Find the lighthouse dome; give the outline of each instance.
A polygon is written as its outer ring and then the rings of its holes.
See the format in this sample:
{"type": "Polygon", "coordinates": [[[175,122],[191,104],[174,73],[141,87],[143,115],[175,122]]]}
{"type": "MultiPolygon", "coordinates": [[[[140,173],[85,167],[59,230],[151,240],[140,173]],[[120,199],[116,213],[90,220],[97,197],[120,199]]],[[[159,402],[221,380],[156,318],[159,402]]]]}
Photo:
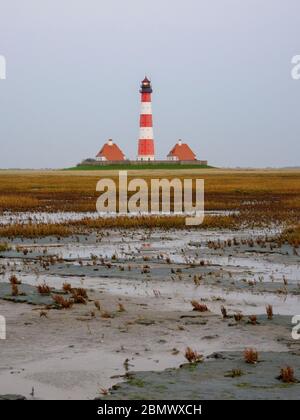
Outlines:
{"type": "Polygon", "coordinates": [[[151,81],[147,78],[147,76],[145,76],[145,78],[142,80],[141,85],[141,91],[139,92],[144,93],[152,93],[151,81]]]}

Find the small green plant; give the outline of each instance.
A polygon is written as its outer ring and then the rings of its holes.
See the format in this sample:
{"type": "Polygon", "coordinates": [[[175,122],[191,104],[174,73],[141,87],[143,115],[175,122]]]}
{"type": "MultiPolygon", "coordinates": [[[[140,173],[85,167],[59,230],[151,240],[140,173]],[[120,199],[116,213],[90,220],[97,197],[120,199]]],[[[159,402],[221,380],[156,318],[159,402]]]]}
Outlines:
{"type": "Polygon", "coordinates": [[[9,251],[11,249],[9,245],[6,243],[0,243],[0,252],[2,252],[9,251]]]}
{"type": "Polygon", "coordinates": [[[241,369],[235,368],[237,369],[233,369],[230,371],[225,373],[224,377],[229,377],[233,378],[242,376],[244,374],[241,369]]]}

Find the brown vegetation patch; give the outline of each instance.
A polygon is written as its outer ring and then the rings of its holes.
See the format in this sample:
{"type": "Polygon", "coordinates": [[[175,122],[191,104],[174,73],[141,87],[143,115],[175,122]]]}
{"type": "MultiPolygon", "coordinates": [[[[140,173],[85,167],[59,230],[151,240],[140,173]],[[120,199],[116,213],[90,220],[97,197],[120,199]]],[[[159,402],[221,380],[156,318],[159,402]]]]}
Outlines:
{"type": "Polygon", "coordinates": [[[202,355],[197,352],[193,350],[189,347],[187,347],[185,351],[185,357],[188,361],[189,363],[193,363],[202,362],[203,360],[203,355],[202,355]]]}
{"type": "Polygon", "coordinates": [[[252,364],[256,364],[258,361],[258,353],[255,349],[251,348],[246,348],[244,351],[244,359],[246,363],[252,364]]]}
{"type": "Polygon", "coordinates": [[[193,308],[193,311],[205,312],[209,310],[208,309],[206,305],[204,304],[202,304],[195,300],[193,300],[192,299],[191,304],[193,308]]]}

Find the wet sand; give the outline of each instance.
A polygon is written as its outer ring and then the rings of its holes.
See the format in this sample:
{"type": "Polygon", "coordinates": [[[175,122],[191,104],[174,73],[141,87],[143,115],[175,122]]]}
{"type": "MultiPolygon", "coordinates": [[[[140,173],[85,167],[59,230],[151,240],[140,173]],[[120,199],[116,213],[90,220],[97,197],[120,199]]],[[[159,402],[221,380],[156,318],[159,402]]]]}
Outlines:
{"type": "MultiPolygon", "coordinates": [[[[36,300],[34,305],[0,299],[0,314],[5,316],[7,321],[7,339],[0,342],[0,394],[21,394],[27,398],[90,399],[101,396],[101,389],[106,389],[126,379],[125,375],[132,371],[162,371],[167,368],[177,368],[185,362],[184,353],[187,345],[207,357],[214,352],[234,352],[236,360],[243,362],[243,350],[247,347],[255,347],[259,353],[285,355],[282,360],[274,357],[274,379],[278,373],[278,363],[292,364],[299,379],[299,356],[300,342],[291,338],[292,325],[290,319],[300,311],[300,258],[290,246],[278,247],[270,242],[252,243],[249,239],[271,237],[276,231],[181,231],[171,230],[167,232],[143,230],[133,231],[112,230],[88,235],[61,239],[51,238],[36,240],[13,240],[13,250],[1,253],[0,266],[0,298],[7,298],[9,291],[4,289],[11,275],[15,274],[23,283],[18,288],[45,283],[58,290],[67,282],[74,286],[88,289],[88,304],[75,304],[70,310],[46,309],[47,316],[39,316],[49,302],[36,300]],[[209,312],[197,312],[192,310],[191,299],[207,305],[209,312]],[[274,316],[272,320],[267,320],[265,308],[268,303],[273,306],[274,316]],[[253,325],[248,322],[248,315],[257,315],[258,325],[253,325]],[[244,314],[243,320],[237,323],[232,316],[240,311],[244,314]],[[227,308],[228,318],[222,319],[221,305],[227,308]],[[224,242],[235,238],[237,243],[224,246],[224,242]],[[100,300],[101,312],[94,305],[94,300],[100,300]],[[104,319],[102,311],[108,312],[110,317],[104,319]],[[119,303],[124,306],[125,311],[120,312],[119,303]],[[216,245],[219,239],[221,246],[216,245]]],[[[213,397],[221,396],[227,383],[220,380],[213,397]]],[[[120,387],[120,394],[113,392],[114,398],[124,398],[124,392],[133,395],[129,389],[120,387]]],[[[267,398],[280,398],[280,386],[276,391],[267,391],[267,398]]],[[[238,398],[240,387],[232,387],[230,398],[238,398]]],[[[213,377],[219,367],[212,364],[208,366],[213,377]]],[[[185,375],[182,387],[188,388],[189,376],[185,375]]]]}

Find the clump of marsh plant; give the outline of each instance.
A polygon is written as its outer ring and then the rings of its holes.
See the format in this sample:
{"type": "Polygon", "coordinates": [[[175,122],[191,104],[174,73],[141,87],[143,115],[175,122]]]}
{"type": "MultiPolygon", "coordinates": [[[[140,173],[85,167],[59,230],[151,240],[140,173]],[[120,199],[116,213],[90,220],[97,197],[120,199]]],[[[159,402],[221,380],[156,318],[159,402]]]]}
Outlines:
{"type": "Polygon", "coordinates": [[[126,310],[123,304],[122,303],[118,303],[118,312],[125,312],[126,310]]]}
{"type": "Polygon", "coordinates": [[[11,295],[14,296],[18,296],[19,294],[19,290],[17,284],[13,284],[15,283],[11,284],[11,295]]]}
{"type": "Polygon", "coordinates": [[[103,396],[109,395],[109,390],[107,389],[101,388],[100,390],[100,394],[105,395],[103,396]]]}
{"type": "Polygon", "coordinates": [[[243,319],[243,314],[241,312],[237,312],[239,313],[234,314],[234,317],[235,321],[239,322],[240,321],[243,319]]]}
{"type": "Polygon", "coordinates": [[[86,290],[83,288],[72,288],[71,290],[73,301],[74,299],[74,303],[82,304],[86,304],[86,299],[87,301],[88,297],[86,290]]]}
{"type": "Polygon", "coordinates": [[[64,282],[62,288],[66,293],[71,293],[72,291],[72,287],[70,283],[64,282]]]}
{"type": "Polygon", "coordinates": [[[82,295],[78,294],[76,290],[72,289],[72,298],[74,302],[74,303],[79,304],[86,304],[86,300],[82,295]]]}
{"type": "Polygon", "coordinates": [[[2,252],[9,251],[11,249],[9,245],[6,243],[0,243],[0,252],[2,252]]]}
{"type": "Polygon", "coordinates": [[[193,311],[205,312],[209,310],[208,309],[206,305],[205,304],[201,304],[201,303],[195,300],[193,300],[192,299],[191,304],[193,308],[193,311]]]}
{"type": "Polygon", "coordinates": [[[195,285],[198,286],[200,285],[202,278],[202,276],[200,275],[196,275],[195,273],[193,280],[195,285]]]}
{"type": "Polygon", "coordinates": [[[227,311],[225,307],[222,305],[221,308],[221,313],[224,319],[228,317],[227,311]]]}
{"type": "Polygon", "coordinates": [[[10,282],[13,286],[14,283],[16,285],[21,284],[21,280],[18,279],[16,275],[12,275],[10,278],[10,282]]]}
{"type": "Polygon", "coordinates": [[[141,274],[149,274],[151,271],[150,266],[146,265],[145,265],[142,267],[141,274]]]}
{"type": "Polygon", "coordinates": [[[273,309],[272,305],[268,304],[266,307],[267,318],[270,320],[274,319],[273,318],[273,309]]]}
{"type": "Polygon", "coordinates": [[[37,288],[38,292],[43,295],[49,295],[51,291],[50,287],[45,283],[38,285],[37,288]]]}
{"type": "Polygon", "coordinates": [[[153,289],[153,293],[156,298],[157,298],[161,296],[161,292],[158,290],[157,289],[153,289]]]}
{"type": "Polygon", "coordinates": [[[252,364],[256,364],[258,361],[258,353],[255,349],[251,348],[246,348],[244,351],[244,359],[246,363],[252,364]]]}
{"type": "Polygon", "coordinates": [[[224,377],[229,377],[233,378],[242,376],[243,374],[242,370],[238,368],[235,368],[230,371],[225,373],[224,377]]]}
{"type": "Polygon", "coordinates": [[[287,366],[282,368],[281,367],[280,375],[276,378],[278,379],[285,383],[297,383],[298,381],[295,377],[293,368],[289,366],[287,366]]]}
{"type": "Polygon", "coordinates": [[[101,309],[99,300],[96,300],[95,299],[94,304],[96,308],[96,309],[100,311],[101,309]]]}
{"type": "Polygon", "coordinates": [[[233,239],[233,244],[236,246],[240,245],[240,243],[235,236],[233,239]]]}
{"type": "Polygon", "coordinates": [[[251,325],[256,325],[258,324],[257,317],[256,315],[250,315],[249,318],[249,323],[253,324],[251,325]]]}
{"type": "Polygon", "coordinates": [[[107,311],[102,311],[101,313],[101,317],[105,319],[113,318],[112,317],[112,315],[107,311]]]}
{"type": "Polygon", "coordinates": [[[185,351],[185,357],[188,361],[190,363],[195,363],[202,362],[203,360],[203,355],[202,355],[197,352],[193,350],[189,347],[187,347],[185,351]]]}
{"type": "Polygon", "coordinates": [[[69,309],[73,306],[74,302],[72,299],[65,299],[63,296],[59,295],[53,295],[52,297],[55,303],[61,308],[65,309],[69,309]]]}

